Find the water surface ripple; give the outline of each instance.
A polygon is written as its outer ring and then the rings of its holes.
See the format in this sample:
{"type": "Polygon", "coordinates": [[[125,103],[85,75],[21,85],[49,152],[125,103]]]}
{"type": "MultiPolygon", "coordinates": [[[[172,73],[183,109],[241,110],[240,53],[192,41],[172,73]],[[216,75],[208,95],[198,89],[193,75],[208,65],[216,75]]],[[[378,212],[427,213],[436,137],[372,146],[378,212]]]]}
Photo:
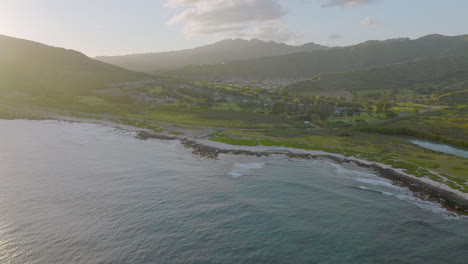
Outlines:
{"type": "Polygon", "coordinates": [[[139,140],[129,133],[98,125],[50,121],[0,120],[0,263],[315,263],[465,263],[468,258],[468,220],[448,216],[444,210],[435,204],[416,199],[404,188],[394,186],[370,172],[357,168],[345,168],[333,163],[322,161],[287,160],[281,157],[258,158],[224,155],[217,161],[194,157],[177,141],[139,140]]]}

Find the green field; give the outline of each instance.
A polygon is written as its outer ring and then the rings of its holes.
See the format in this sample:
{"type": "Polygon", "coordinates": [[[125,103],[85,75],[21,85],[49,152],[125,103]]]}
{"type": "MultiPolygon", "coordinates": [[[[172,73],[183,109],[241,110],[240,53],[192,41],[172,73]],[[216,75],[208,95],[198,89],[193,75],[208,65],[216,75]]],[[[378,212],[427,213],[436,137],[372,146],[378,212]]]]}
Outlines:
{"type": "Polygon", "coordinates": [[[371,124],[360,128],[361,131],[373,132],[383,134],[393,135],[412,136],[446,143],[464,148],[468,148],[468,105],[462,105],[460,106],[452,107],[418,114],[384,121],[378,124],[371,124]]]}
{"type": "Polygon", "coordinates": [[[233,110],[198,107],[192,107],[185,105],[170,104],[170,105],[149,105],[135,103],[125,104],[115,104],[94,96],[80,97],[58,96],[56,97],[35,97],[17,98],[8,101],[23,105],[30,105],[92,114],[105,115],[112,115],[124,118],[145,120],[199,126],[215,127],[238,128],[262,128],[285,127],[294,127],[300,125],[299,121],[290,120],[281,116],[248,112],[240,110],[233,110]]]}

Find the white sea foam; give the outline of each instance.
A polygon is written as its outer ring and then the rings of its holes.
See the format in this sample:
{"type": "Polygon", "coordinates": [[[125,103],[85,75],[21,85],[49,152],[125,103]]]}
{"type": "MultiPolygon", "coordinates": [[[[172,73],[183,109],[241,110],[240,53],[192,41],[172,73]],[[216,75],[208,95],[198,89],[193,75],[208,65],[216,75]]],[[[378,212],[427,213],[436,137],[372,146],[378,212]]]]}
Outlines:
{"type": "Polygon", "coordinates": [[[382,186],[394,189],[403,190],[404,188],[397,186],[388,181],[381,179],[373,179],[359,178],[355,178],[354,180],[359,182],[377,186],[382,186]]]}
{"type": "Polygon", "coordinates": [[[381,194],[389,196],[394,196],[395,194],[389,192],[378,190],[373,189],[363,186],[359,186],[359,188],[365,190],[369,190],[381,193],[381,194]]]}
{"type": "Polygon", "coordinates": [[[375,186],[381,186],[391,188],[402,192],[396,194],[388,192],[381,190],[371,188],[364,186],[357,187],[364,190],[369,190],[377,192],[387,196],[393,196],[401,200],[415,205],[420,208],[424,210],[430,211],[434,213],[443,215],[447,219],[462,219],[467,220],[468,218],[467,216],[460,216],[453,213],[444,208],[439,204],[435,202],[423,200],[413,195],[407,188],[394,185],[389,181],[378,179],[373,179],[357,178],[353,180],[375,186]]]}
{"type": "Polygon", "coordinates": [[[234,163],[232,170],[227,174],[233,177],[239,177],[249,173],[251,170],[256,169],[260,169],[264,167],[265,165],[265,163],[234,163]]]}
{"type": "Polygon", "coordinates": [[[434,202],[428,201],[423,200],[414,196],[411,194],[403,194],[399,195],[396,195],[397,198],[401,200],[409,202],[413,204],[422,209],[430,211],[434,213],[440,214],[442,215],[447,219],[459,219],[468,220],[468,216],[458,215],[455,214],[442,207],[440,204],[434,202]]]}
{"type": "Polygon", "coordinates": [[[359,189],[371,191],[379,193],[383,195],[396,197],[397,199],[413,204],[422,209],[434,213],[442,215],[444,218],[452,220],[468,220],[468,216],[458,215],[452,212],[451,212],[444,208],[439,204],[435,202],[423,200],[417,197],[410,193],[406,194],[396,194],[363,186],[358,186],[359,189]]]}
{"type": "Polygon", "coordinates": [[[375,175],[364,171],[348,169],[341,165],[333,162],[325,162],[335,168],[336,172],[341,174],[354,175],[370,176],[374,176],[375,175]]]}

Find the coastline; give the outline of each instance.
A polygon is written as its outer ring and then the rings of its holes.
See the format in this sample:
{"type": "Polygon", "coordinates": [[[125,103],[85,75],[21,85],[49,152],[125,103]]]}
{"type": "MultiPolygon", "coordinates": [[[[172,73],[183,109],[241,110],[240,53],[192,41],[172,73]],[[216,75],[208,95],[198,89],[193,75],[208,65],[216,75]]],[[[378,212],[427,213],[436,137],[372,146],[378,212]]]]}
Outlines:
{"type": "Polygon", "coordinates": [[[318,159],[326,160],[341,164],[351,164],[371,170],[381,177],[391,180],[395,185],[406,187],[416,196],[421,199],[436,202],[440,204],[448,210],[461,215],[468,215],[468,194],[449,187],[445,185],[427,178],[418,177],[405,173],[402,169],[398,169],[382,163],[368,161],[352,157],[347,157],[343,155],[321,151],[316,151],[274,146],[247,146],[231,145],[219,142],[211,141],[204,137],[195,137],[183,135],[172,135],[161,133],[157,133],[151,130],[118,123],[106,120],[102,120],[78,117],[64,116],[54,114],[45,119],[70,122],[91,123],[111,127],[136,133],[136,137],[143,140],[151,139],[168,140],[179,140],[183,146],[191,150],[194,155],[202,156],[209,159],[216,159],[220,154],[235,155],[258,156],[283,155],[289,158],[309,160],[318,159]]]}
{"type": "MultiPolygon", "coordinates": [[[[199,155],[209,158],[217,158],[218,154],[256,156],[283,155],[289,158],[295,159],[312,160],[320,159],[334,162],[340,164],[352,164],[364,168],[369,169],[382,177],[390,180],[395,184],[399,186],[407,187],[419,198],[425,200],[434,201],[453,212],[464,215],[468,215],[468,194],[459,191],[437,182],[431,180],[427,178],[421,178],[405,173],[402,169],[397,169],[383,163],[371,162],[351,157],[347,157],[339,154],[329,153],[321,151],[312,151],[282,147],[254,146],[237,146],[211,141],[204,139],[187,139],[173,138],[173,140],[180,140],[186,148],[193,149],[192,154],[199,155]]],[[[138,132],[138,138],[147,139],[153,138],[158,139],[166,139],[167,137],[163,135],[152,135],[145,132],[138,132]]]]}

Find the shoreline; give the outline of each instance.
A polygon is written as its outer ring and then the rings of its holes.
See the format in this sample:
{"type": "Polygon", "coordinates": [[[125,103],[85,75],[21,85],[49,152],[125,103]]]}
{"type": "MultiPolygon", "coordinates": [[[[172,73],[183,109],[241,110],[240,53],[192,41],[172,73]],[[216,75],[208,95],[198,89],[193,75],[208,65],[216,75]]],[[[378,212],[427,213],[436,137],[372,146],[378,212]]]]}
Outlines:
{"type": "Polygon", "coordinates": [[[426,178],[421,178],[405,173],[400,169],[396,169],[388,165],[380,163],[362,160],[352,157],[346,157],[342,155],[320,151],[312,151],[288,148],[253,146],[237,146],[206,140],[192,139],[169,138],[165,135],[151,135],[146,132],[140,131],[137,135],[140,139],[180,140],[184,147],[191,149],[193,154],[213,159],[217,158],[219,154],[234,155],[240,155],[262,157],[266,157],[272,155],[284,155],[289,158],[293,159],[312,160],[327,160],[339,164],[351,164],[371,170],[381,177],[391,180],[393,184],[400,186],[406,187],[417,197],[423,200],[432,201],[439,203],[445,208],[460,215],[468,215],[468,195],[444,185],[426,178]]]}
{"type": "Polygon", "coordinates": [[[157,133],[151,130],[117,123],[107,120],[102,120],[86,118],[57,115],[47,117],[50,120],[96,124],[111,127],[136,133],[136,137],[142,140],[152,139],[167,140],[178,140],[186,148],[192,150],[192,154],[204,157],[210,159],[215,159],[221,154],[234,155],[257,156],[283,155],[289,158],[308,160],[314,160],[319,159],[331,161],[340,164],[353,164],[357,166],[371,170],[381,177],[391,180],[393,184],[400,186],[406,187],[417,197],[423,200],[437,202],[445,208],[452,212],[462,215],[468,215],[468,194],[449,187],[439,182],[433,181],[428,178],[420,178],[406,173],[401,169],[397,169],[385,164],[376,162],[372,162],[352,157],[347,157],[343,155],[321,151],[315,151],[283,147],[261,146],[247,146],[231,145],[219,142],[211,141],[203,137],[202,138],[183,135],[172,135],[161,133],[157,133]]]}

